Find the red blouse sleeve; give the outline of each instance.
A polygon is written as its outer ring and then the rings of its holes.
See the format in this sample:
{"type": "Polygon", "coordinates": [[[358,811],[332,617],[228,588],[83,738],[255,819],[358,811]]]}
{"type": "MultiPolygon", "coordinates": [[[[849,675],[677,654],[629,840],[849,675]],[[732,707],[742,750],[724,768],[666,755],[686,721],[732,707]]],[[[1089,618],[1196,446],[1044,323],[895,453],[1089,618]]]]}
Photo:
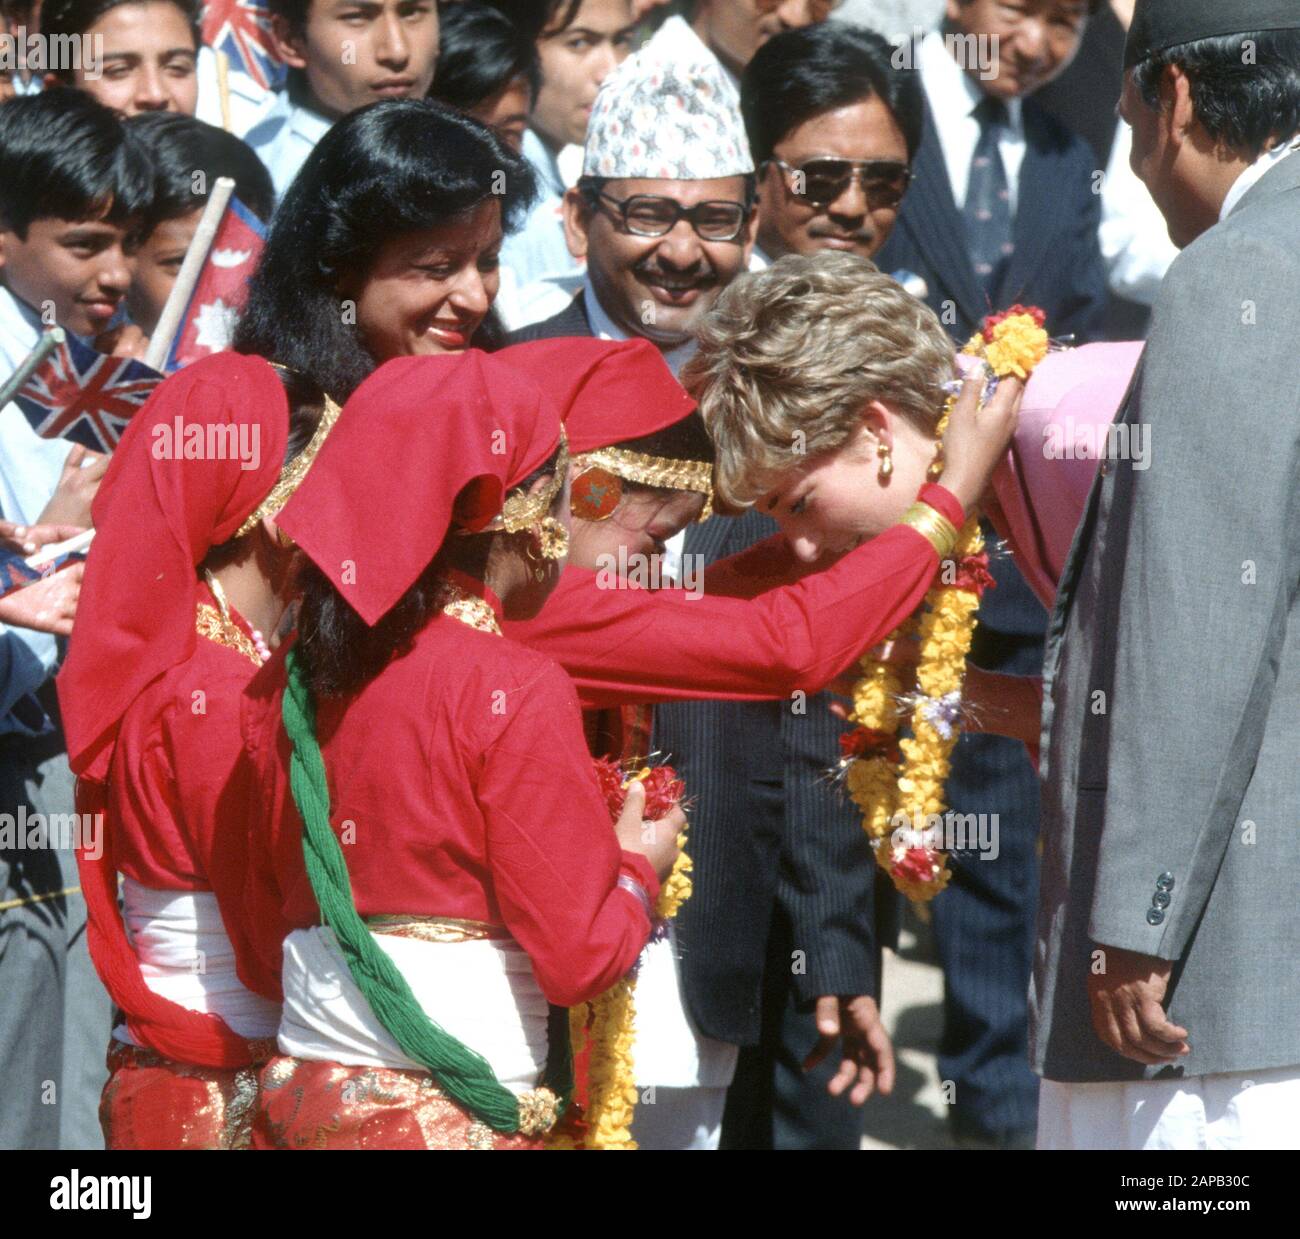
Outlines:
{"type": "Polygon", "coordinates": [[[483,753],[476,793],[486,826],[487,854],[497,903],[505,924],[529,956],[541,988],[551,1002],[569,1007],[605,991],[632,967],[647,939],[651,925],[641,899],[619,884],[620,876],[631,877],[653,903],[659,886],[645,858],[621,851],[586,750],[578,705],[570,682],[558,666],[538,660],[539,673],[510,695],[507,720],[483,753]]]}
{"type": "MultiPolygon", "coordinates": [[[[596,574],[570,568],[535,620],[505,625],[510,636],[558,661],[575,681],[584,708],[599,709],[628,703],[703,699],[769,700],[788,696],[796,690],[816,692],[887,635],[921,604],[934,579],[939,560],[928,539],[909,526],[897,525],[823,569],[786,584],[802,568],[773,538],[723,563],[716,594],[709,573],[701,595],[682,590],[599,589],[596,574]]],[[[937,491],[935,507],[960,525],[961,505],[942,487],[926,487],[921,494],[937,491]]]]}

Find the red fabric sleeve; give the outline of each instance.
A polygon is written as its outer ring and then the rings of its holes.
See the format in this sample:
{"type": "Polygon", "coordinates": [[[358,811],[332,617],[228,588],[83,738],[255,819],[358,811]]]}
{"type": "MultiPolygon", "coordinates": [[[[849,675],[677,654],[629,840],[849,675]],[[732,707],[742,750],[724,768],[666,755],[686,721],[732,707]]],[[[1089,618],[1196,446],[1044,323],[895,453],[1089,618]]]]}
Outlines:
{"type": "Polygon", "coordinates": [[[919,500],[928,504],[949,520],[959,530],[965,522],[966,515],[960,502],[953,493],[941,485],[934,483],[927,483],[921,489],[918,495],[919,500]]]}
{"type": "Polygon", "coordinates": [[[738,556],[717,577],[718,586],[732,596],[714,595],[712,575],[706,573],[702,597],[683,590],[601,589],[595,574],[570,568],[535,620],[506,624],[507,634],[558,661],[575,681],[584,708],[597,709],[629,703],[703,699],[766,700],[786,697],[796,690],[817,692],[921,605],[939,564],[933,546],[912,527],[897,525],[823,570],[811,572],[793,584],[777,584],[784,574],[795,570],[793,558],[771,539],[738,556]],[[761,587],[752,598],[734,596],[756,578],[761,587]]]}
{"type": "Polygon", "coordinates": [[[506,925],[529,956],[542,991],[554,1004],[571,1007],[606,990],[633,966],[648,937],[651,924],[637,896],[616,885],[623,872],[642,885],[653,904],[659,887],[646,861],[620,849],[587,752],[573,688],[557,665],[548,664],[521,690],[511,694],[509,718],[484,753],[476,792],[486,826],[487,855],[497,902],[506,925]]]}

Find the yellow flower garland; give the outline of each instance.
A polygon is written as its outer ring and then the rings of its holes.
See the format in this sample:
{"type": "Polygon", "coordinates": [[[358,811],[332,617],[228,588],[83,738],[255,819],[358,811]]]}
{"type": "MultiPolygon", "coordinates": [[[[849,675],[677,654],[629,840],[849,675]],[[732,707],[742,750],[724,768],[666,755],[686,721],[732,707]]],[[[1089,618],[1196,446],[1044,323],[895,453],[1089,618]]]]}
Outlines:
{"type": "MultiPolygon", "coordinates": [[[[925,843],[892,839],[896,828],[919,832],[944,814],[944,792],[952,752],[960,733],[960,703],[966,663],[975,630],[980,594],[968,579],[932,587],[919,623],[914,616],[891,635],[890,641],[917,633],[920,645],[916,697],[910,716],[911,736],[898,742],[899,760],[891,750],[900,725],[901,679],[893,665],[868,656],[862,660],[863,677],[855,684],[852,720],[869,732],[870,751],[846,760],[846,786],[862,817],[877,860],[903,895],[916,902],[927,902],[944,888],[950,876],[946,853],[925,843]]],[[[1049,349],[1041,311],[1015,306],[1005,315],[990,317],[962,351],[983,358],[995,376],[1026,379],[1049,349]]],[[[953,554],[958,563],[983,554],[984,542],[977,517],[972,516],[963,527],[953,554]]],[[[948,399],[936,432],[941,441],[957,399],[955,394],[948,399]]]]}
{"type": "MultiPolygon", "coordinates": [[[[636,1151],[637,1145],[630,1132],[638,1097],[633,1049],[635,1038],[635,976],[633,972],[593,1000],[570,1010],[570,1034],[575,1057],[584,1044],[589,1044],[588,1073],[588,1101],[585,1117],[587,1130],[582,1149],[636,1151]]],[[[687,834],[683,830],[677,840],[680,851],[670,874],[662,885],[655,907],[656,920],[671,920],[692,892],[692,861],[685,851],[687,834]]],[[[572,1150],[578,1147],[571,1133],[561,1129],[545,1142],[548,1150],[572,1150]]]]}

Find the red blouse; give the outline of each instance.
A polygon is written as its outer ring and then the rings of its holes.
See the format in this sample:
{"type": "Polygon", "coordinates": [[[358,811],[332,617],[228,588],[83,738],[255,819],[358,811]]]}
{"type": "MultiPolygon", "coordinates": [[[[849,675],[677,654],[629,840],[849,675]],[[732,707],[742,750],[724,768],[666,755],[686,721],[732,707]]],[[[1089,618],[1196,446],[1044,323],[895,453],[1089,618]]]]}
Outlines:
{"type": "MultiPolygon", "coordinates": [[[[586,751],[577,697],[565,673],[549,658],[440,613],[415,638],[411,647],[350,699],[318,702],[317,730],[329,781],[332,824],[342,841],[359,914],[402,914],[465,919],[505,925],[527,953],[547,999],[568,1007],[602,992],[631,968],[649,935],[650,924],[641,900],[618,883],[627,874],[654,900],[659,886],[646,859],[620,850],[586,751]]],[[[265,966],[276,967],[283,930],[318,924],[317,906],[303,866],[300,822],[288,785],[289,743],[278,716],[284,679],[283,658],[275,658],[250,687],[245,718],[246,741],[259,776],[259,812],[251,838],[248,913],[265,966]]]]}
{"type": "MultiPolygon", "coordinates": [[[[143,690],[123,715],[106,786],[84,782],[78,789],[78,808],[103,815],[102,849],[79,849],[77,859],[87,903],[89,951],[99,974],[137,1039],[170,1057],[209,1066],[240,1066],[252,1059],[252,1047],[215,1016],[190,1011],[152,993],[145,984],[125,932],[117,902],[118,871],[154,890],[215,891],[226,930],[240,961],[252,952],[243,931],[244,824],[253,800],[250,770],[242,749],[241,694],[259,667],[253,655],[201,635],[190,658],[166,671],[143,690]]],[[[232,616],[251,653],[253,647],[249,627],[232,616]]],[[[216,615],[211,594],[201,585],[199,599],[216,615]]]]}
{"type": "MultiPolygon", "coordinates": [[[[576,683],[584,709],[600,709],[628,703],[706,699],[759,700],[787,697],[797,689],[815,693],[893,630],[920,605],[934,581],[939,559],[931,543],[912,527],[899,524],[847,554],[822,571],[797,560],[780,534],[707,568],[700,597],[681,589],[599,588],[594,572],[570,567],[536,619],[505,624],[506,634],[558,661],[576,683]]],[[[965,518],[959,501],[942,486],[926,485],[919,496],[960,528],[965,518]]]]}
{"type": "MultiPolygon", "coordinates": [[[[252,802],[247,767],[242,764],[241,703],[243,693],[259,665],[239,649],[201,637],[190,660],[171,668],[141,693],[124,714],[109,776],[107,798],[118,870],[152,890],[212,891],[212,862],[222,819],[232,815],[243,817],[252,802]]],[[[203,586],[201,599],[211,607],[212,597],[203,586]]]]}

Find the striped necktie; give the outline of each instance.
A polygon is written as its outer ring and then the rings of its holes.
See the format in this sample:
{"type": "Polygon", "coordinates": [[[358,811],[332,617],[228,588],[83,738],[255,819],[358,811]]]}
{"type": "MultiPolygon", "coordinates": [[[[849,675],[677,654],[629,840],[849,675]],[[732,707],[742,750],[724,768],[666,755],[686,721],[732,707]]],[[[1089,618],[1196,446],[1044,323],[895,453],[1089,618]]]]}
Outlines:
{"type": "Polygon", "coordinates": [[[1012,217],[1008,180],[998,143],[1003,131],[1010,123],[1008,107],[1002,100],[987,95],[975,109],[974,114],[980,125],[980,136],[972,159],[963,214],[965,222],[969,251],[979,285],[991,307],[996,309],[994,302],[1001,280],[1014,249],[1012,237],[1012,217]]]}

